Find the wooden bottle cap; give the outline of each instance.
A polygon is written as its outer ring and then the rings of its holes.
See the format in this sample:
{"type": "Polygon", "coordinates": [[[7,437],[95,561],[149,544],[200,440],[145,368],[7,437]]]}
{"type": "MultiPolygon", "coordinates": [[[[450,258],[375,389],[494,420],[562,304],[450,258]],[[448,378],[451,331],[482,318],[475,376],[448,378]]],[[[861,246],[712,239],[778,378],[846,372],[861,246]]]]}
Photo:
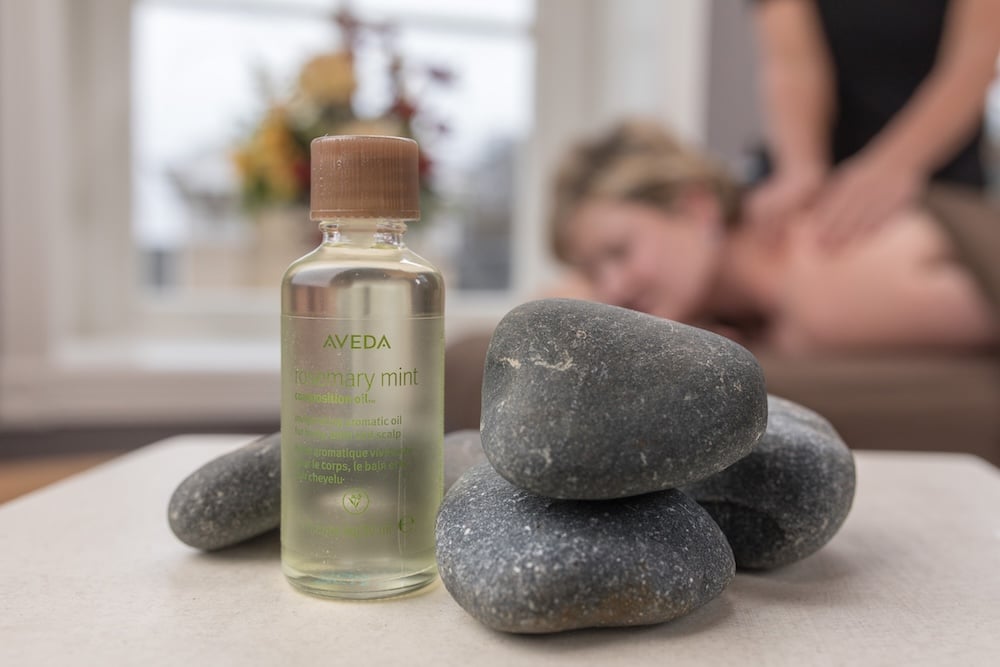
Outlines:
{"type": "Polygon", "coordinates": [[[312,220],[325,220],[339,218],[381,218],[403,220],[416,220],[420,218],[419,203],[419,153],[417,143],[411,139],[383,136],[339,135],[315,138],[311,144],[311,185],[310,216],[312,220]]]}

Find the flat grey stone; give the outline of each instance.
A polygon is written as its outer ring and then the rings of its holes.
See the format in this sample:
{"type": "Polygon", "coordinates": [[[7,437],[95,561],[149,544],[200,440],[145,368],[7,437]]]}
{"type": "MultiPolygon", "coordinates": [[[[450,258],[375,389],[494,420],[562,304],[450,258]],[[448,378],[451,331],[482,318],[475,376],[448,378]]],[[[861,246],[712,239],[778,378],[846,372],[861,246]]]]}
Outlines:
{"type": "MultiPolygon", "coordinates": [[[[172,495],[168,510],[169,523],[176,536],[190,546],[205,550],[213,550],[233,545],[277,527],[280,522],[280,433],[274,433],[210,462],[185,479],[172,495]]],[[[445,485],[446,490],[469,468],[486,460],[478,430],[463,430],[447,434],[444,439],[445,485]]]]}
{"type": "Polygon", "coordinates": [[[277,527],[280,521],[280,433],[274,433],[211,461],[187,477],[174,492],[168,505],[168,518],[171,529],[182,542],[201,550],[214,550],[233,545],[277,527]]]}
{"type": "Polygon", "coordinates": [[[512,483],[539,494],[563,499],[605,499],[630,496],[684,485],[711,475],[750,453],[766,426],[766,393],[762,369],[749,351],[726,338],[704,330],[614,306],[564,299],[546,299],[517,306],[500,321],[489,344],[484,375],[481,430],[485,453],[498,472],[512,483]]]}
{"type": "Polygon", "coordinates": [[[445,492],[470,468],[487,460],[482,447],[480,432],[474,428],[449,432],[444,438],[444,486],[445,492]]]}
{"type": "Polygon", "coordinates": [[[751,454],[720,473],[685,488],[712,516],[726,534],[740,568],[767,569],[789,564],[815,552],[833,537],[848,516],[855,490],[855,466],[851,452],[828,421],[813,411],[787,400],[770,396],[767,432],[751,454]]]}
{"type": "Polygon", "coordinates": [[[680,491],[670,490],[618,500],[594,501],[557,500],[539,496],[514,486],[499,476],[488,463],[470,469],[447,493],[436,521],[437,559],[441,579],[451,595],[471,615],[492,629],[517,633],[547,633],[589,627],[655,624],[682,616],[718,596],[734,576],[733,555],[721,531],[702,508],[680,491]]]}

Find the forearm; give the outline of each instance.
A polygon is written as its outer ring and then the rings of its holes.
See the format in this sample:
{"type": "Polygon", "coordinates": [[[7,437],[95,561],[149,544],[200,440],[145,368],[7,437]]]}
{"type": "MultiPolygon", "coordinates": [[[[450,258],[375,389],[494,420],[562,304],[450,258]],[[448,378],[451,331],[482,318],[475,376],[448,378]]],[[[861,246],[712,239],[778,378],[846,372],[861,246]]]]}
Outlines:
{"type": "Polygon", "coordinates": [[[792,169],[806,166],[811,167],[828,166],[830,162],[829,145],[829,116],[826,89],[801,65],[778,66],[764,75],[765,103],[769,141],[777,169],[792,169]]]}
{"type": "Polygon", "coordinates": [[[812,168],[829,165],[829,138],[834,98],[833,73],[815,8],[809,3],[798,0],[769,0],[760,4],[754,17],[759,38],[761,91],[768,136],[778,169],[812,168]]]}
{"type": "Polygon", "coordinates": [[[906,169],[925,176],[944,164],[981,123],[986,92],[996,71],[997,56],[1000,51],[1000,0],[959,0],[951,11],[937,64],[909,102],[874,140],[865,152],[890,168],[906,169]]]}

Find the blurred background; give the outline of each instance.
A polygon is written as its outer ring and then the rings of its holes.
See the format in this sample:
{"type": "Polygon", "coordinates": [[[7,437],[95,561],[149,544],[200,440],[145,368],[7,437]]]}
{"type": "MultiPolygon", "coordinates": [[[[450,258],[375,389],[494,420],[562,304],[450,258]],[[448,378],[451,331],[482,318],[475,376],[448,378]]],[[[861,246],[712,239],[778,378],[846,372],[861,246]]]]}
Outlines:
{"type": "MultiPolygon", "coordinates": [[[[264,432],[278,430],[278,287],[284,266],[316,244],[316,232],[307,217],[300,151],[311,133],[358,132],[405,134],[420,140],[424,154],[424,221],[410,226],[410,245],[442,267],[448,283],[448,340],[489,327],[511,306],[529,297],[557,275],[543,224],[550,173],[569,141],[631,113],[654,116],[743,174],[748,151],[761,143],[748,4],[731,0],[420,0],[0,0],[0,467],[23,479],[27,458],[58,455],[90,462],[177,432],[264,432]]],[[[987,113],[994,184],[1000,165],[1000,90],[993,87],[987,113]]]]}

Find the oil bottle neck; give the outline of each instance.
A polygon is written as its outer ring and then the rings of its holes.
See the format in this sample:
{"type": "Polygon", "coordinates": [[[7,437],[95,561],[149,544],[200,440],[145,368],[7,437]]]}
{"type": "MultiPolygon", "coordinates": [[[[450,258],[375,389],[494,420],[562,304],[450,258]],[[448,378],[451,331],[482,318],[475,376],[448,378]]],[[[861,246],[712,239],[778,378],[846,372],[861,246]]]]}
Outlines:
{"type": "Polygon", "coordinates": [[[337,219],[320,221],[319,226],[323,236],[323,244],[344,245],[352,245],[366,247],[406,247],[403,238],[407,229],[406,221],[397,220],[362,218],[339,218],[337,219]]]}

